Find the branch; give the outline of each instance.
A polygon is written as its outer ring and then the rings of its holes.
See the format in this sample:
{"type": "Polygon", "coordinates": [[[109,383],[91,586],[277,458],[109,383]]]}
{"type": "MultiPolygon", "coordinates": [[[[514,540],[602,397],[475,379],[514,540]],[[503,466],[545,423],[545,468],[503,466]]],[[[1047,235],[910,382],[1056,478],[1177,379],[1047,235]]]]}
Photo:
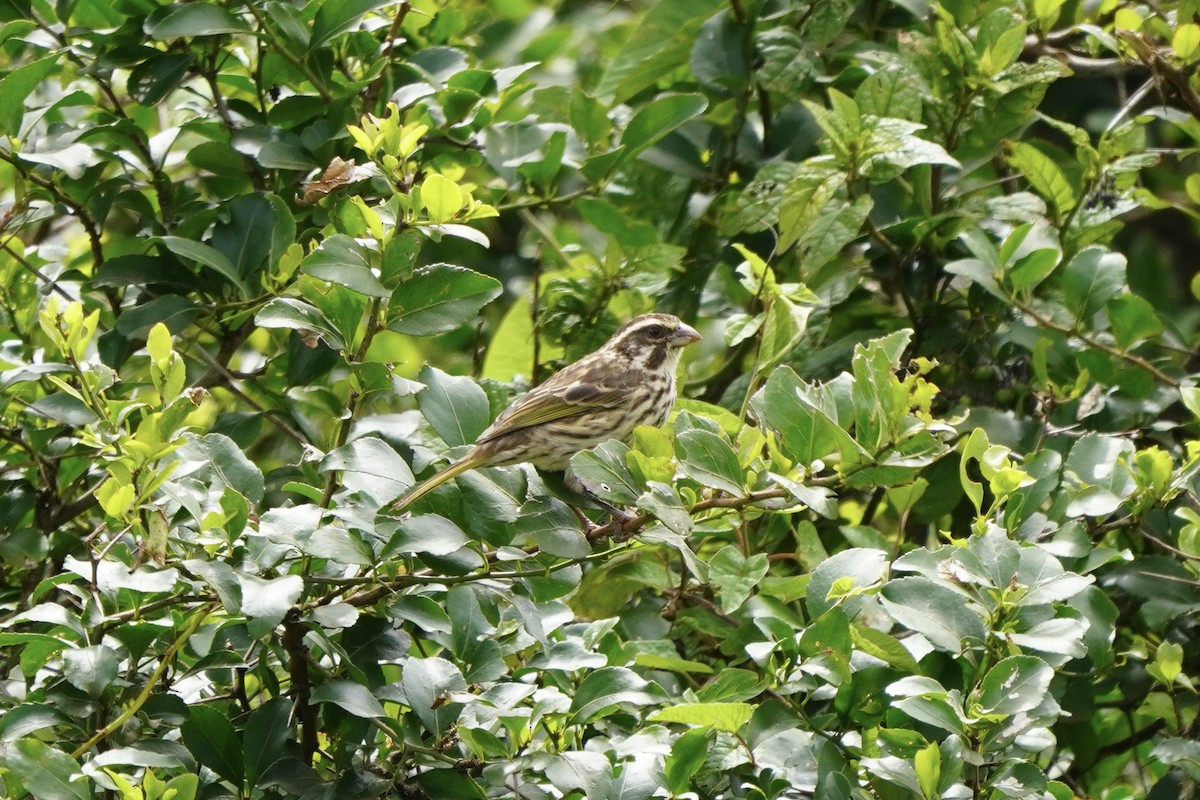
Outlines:
{"type": "Polygon", "coordinates": [[[210,612],[202,609],[191,621],[180,636],[174,641],[163,655],[158,666],[146,682],[143,688],[134,701],[130,703],[120,715],[72,752],[72,757],[77,759],[93,747],[118,730],[142,708],[149,699],[177,653],[197,631],[210,612]]]}
{"type": "Polygon", "coordinates": [[[1132,365],[1144,370],[1160,381],[1174,388],[1178,388],[1181,384],[1179,380],[1168,375],[1143,358],[1121,350],[1098,340],[1073,328],[1054,321],[1025,303],[1013,298],[1012,303],[1022,311],[1032,317],[1042,326],[1079,339],[1089,346],[1125,361],[1132,365]]]}
{"type": "MultiPolygon", "coordinates": [[[[639,514],[621,519],[615,519],[603,525],[594,527],[586,532],[589,541],[595,542],[610,538],[617,542],[622,542],[633,536],[657,518],[649,514],[639,514]]],[[[742,509],[759,502],[788,497],[787,492],[779,487],[750,493],[744,496],[719,496],[698,502],[688,510],[690,514],[713,509],[742,509]]]]}

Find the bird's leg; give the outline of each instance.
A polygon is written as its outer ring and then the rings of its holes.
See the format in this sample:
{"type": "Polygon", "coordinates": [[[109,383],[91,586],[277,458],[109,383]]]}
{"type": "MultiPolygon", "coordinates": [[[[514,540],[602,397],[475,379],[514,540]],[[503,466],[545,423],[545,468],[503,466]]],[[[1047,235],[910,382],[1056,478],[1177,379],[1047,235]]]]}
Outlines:
{"type": "MultiPolygon", "coordinates": [[[[570,491],[596,505],[609,514],[617,533],[612,538],[617,541],[624,541],[637,529],[639,517],[604,500],[591,491],[572,473],[568,470],[563,476],[565,485],[570,491]]],[[[583,523],[586,531],[589,535],[599,527],[582,513],[578,508],[571,506],[573,510],[583,523]]]]}

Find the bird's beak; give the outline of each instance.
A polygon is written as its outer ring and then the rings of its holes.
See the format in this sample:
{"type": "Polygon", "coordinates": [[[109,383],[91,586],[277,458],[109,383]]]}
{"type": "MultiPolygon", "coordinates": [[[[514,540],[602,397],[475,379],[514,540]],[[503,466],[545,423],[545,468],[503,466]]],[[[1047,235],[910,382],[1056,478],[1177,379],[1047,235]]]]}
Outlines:
{"type": "Polygon", "coordinates": [[[681,324],[677,330],[671,335],[671,345],[678,347],[682,347],[698,341],[703,337],[693,328],[685,324],[681,324]]]}

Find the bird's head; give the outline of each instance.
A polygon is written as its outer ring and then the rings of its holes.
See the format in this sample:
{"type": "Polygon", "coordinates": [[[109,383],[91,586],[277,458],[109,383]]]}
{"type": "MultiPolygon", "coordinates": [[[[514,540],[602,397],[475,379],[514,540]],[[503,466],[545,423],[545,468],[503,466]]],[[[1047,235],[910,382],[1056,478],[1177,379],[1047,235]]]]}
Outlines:
{"type": "Polygon", "coordinates": [[[636,317],[617,330],[604,348],[614,350],[629,359],[651,369],[657,369],[666,363],[672,366],[676,365],[681,354],[682,348],[701,339],[700,333],[673,315],[658,313],[651,313],[636,317]]]}

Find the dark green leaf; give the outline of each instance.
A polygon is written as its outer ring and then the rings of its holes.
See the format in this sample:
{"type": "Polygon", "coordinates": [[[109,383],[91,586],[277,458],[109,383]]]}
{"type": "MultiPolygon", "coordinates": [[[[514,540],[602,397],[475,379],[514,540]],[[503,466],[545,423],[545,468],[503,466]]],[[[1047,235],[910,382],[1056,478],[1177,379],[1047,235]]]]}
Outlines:
{"type": "Polygon", "coordinates": [[[78,763],[64,752],[35,739],[25,738],[16,741],[0,750],[0,765],[17,775],[26,790],[38,800],[90,800],[93,796],[92,781],[84,776],[78,763]]]}
{"type": "Polygon", "coordinates": [[[246,722],[243,757],[247,782],[256,786],[260,777],[275,763],[286,757],[285,746],[292,733],[291,716],[293,705],[287,698],[277,697],[254,709],[246,722]]]}
{"type": "Polygon", "coordinates": [[[364,246],[354,239],[343,234],[336,234],[327,239],[302,261],[302,268],[306,273],[322,280],[341,285],[361,294],[373,297],[388,297],[392,293],[383,286],[372,271],[370,255],[364,246]]]}
{"type": "Polygon", "coordinates": [[[262,472],[229,437],[219,434],[210,434],[202,436],[189,435],[189,441],[181,450],[181,456],[206,465],[216,480],[238,492],[252,502],[256,503],[262,500],[265,490],[262,472]]]}
{"type": "Polygon", "coordinates": [[[1084,321],[1088,320],[1124,289],[1126,277],[1126,260],[1124,256],[1098,246],[1092,246],[1080,251],[1066,266],[1063,272],[1063,286],[1064,298],[1077,320],[1084,321]]]}
{"type": "Polygon", "coordinates": [[[288,297],[278,297],[273,299],[259,311],[255,318],[255,322],[258,326],[266,328],[286,328],[295,330],[306,338],[310,333],[318,334],[330,347],[339,350],[346,348],[345,340],[333,324],[320,310],[301,300],[288,297]]]}
{"type": "Polygon", "coordinates": [[[98,419],[97,415],[89,407],[76,397],[63,392],[59,392],[40,399],[30,404],[29,410],[46,418],[72,426],[81,426],[95,423],[98,419]]]}
{"type": "Polygon", "coordinates": [[[14,135],[19,131],[26,99],[46,78],[60,59],[60,55],[52,55],[16,68],[0,79],[0,135],[14,135]]]}
{"type": "Polygon", "coordinates": [[[633,505],[641,493],[636,479],[630,472],[626,463],[627,446],[620,442],[610,441],[590,450],[572,456],[570,470],[589,492],[607,502],[620,506],[633,505]]]}
{"type": "MultiPolygon", "coordinates": [[[[663,767],[668,787],[673,794],[683,794],[690,789],[692,779],[707,758],[712,736],[710,729],[702,727],[685,732],[673,743],[663,767]]],[[[657,714],[661,714],[670,709],[664,709],[657,714]]],[[[675,708],[687,708],[685,705],[675,708]]],[[[666,721],[684,721],[667,719],[666,721]]]]}
{"type": "Polygon", "coordinates": [[[322,684],[313,691],[311,697],[313,703],[333,703],[354,716],[362,718],[378,718],[387,716],[383,707],[364,685],[347,680],[338,680],[322,684]]]}
{"type": "Polygon", "coordinates": [[[365,14],[388,4],[388,0],[326,0],[320,5],[313,27],[310,49],[315,49],[357,26],[365,14]]]}
{"type": "MultiPolygon", "coordinates": [[[[450,520],[436,514],[422,514],[400,520],[395,526],[395,533],[388,542],[381,555],[384,559],[399,554],[410,554],[429,553],[435,555],[450,555],[468,544],[470,540],[462,530],[450,520]]],[[[389,526],[384,526],[385,533],[389,526]]]]}
{"type": "Polygon", "coordinates": [[[416,336],[427,336],[450,331],[475,318],[481,308],[501,294],[501,285],[496,279],[465,268],[448,264],[434,264],[419,268],[394,292],[388,311],[388,327],[398,332],[416,336]]]}
{"type": "Polygon", "coordinates": [[[191,3],[167,7],[164,12],[153,14],[144,25],[145,31],[153,38],[162,41],[183,37],[209,36],[218,34],[249,33],[250,29],[245,22],[218,5],[207,3],[191,3]]]}
{"type": "Polygon", "coordinates": [[[707,102],[701,94],[665,94],[658,97],[635,114],[622,134],[620,143],[624,148],[623,159],[627,161],[634,156],[650,147],[679,126],[703,112],[707,106],[707,102]]]}
{"type": "Polygon", "coordinates": [[[747,600],[754,589],[766,574],[768,567],[766,555],[761,553],[755,554],[748,557],[743,556],[739,548],[733,545],[727,545],[709,560],[709,582],[719,590],[722,610],[727,614],[736,611],[747,600]]]}
{"type": "Polygon", "coordinates": [[[428,731],[440,736],[456,722],[463,709],[463,703],[446,701],[446,695],[451,692],[462,692],[468,688],[458,667],[445,659],[434,657],[430,658],[412,658],[405,663],[401,680],[401,686],[409,705],[428,731]]]}
{"type": "Polygon", "coordinates": [[[924,635],[938,648],[955,653],[977,646],[985,640],[987,630],[977,606],[968,602],[959,593],[921,577],[894,579],[885,585],[880,595],[883,606],[892,617],[905,626],[924,635]]]}
{"type": "Polygon", "coordinates": [[[222,711],[212,706],[191,705],[188,718],[181,727],[183,742],[200,763],[211,769],[224,780],[241,787],[244,775],[244,765],[240,740],[233,726],[222,711]]]}
{"type": "Polygon", "coordinates": [[[603,99],[622,102],[654,83],[673,68],[686,63],[702,22],[723,6],[718,0],[668,0],[655,4],[606,70],[596,90],[596,94],[603,99]]]}
{"type": "Polygon", "coordinates": [[[167,249],[181,257],[201,264],[213,270],[231,282],[239,291],[242,297],[248,297],[251,291],[243,281],[242,274],[237,266],[221,251],[209,245],[196,241],[175,236],[164,236],[159,239],[167,249]]]}
{"type": "Polygon", "coordinates": [[[578,687],[571,703],[570,712],[580,725],[610,714],[620,705],[629,705],[640,707],[661,703],[667,699],[666,693],[656,684],[643,679],[632,671],[623,667],[605,667],[588,673],[578,687]]]}

